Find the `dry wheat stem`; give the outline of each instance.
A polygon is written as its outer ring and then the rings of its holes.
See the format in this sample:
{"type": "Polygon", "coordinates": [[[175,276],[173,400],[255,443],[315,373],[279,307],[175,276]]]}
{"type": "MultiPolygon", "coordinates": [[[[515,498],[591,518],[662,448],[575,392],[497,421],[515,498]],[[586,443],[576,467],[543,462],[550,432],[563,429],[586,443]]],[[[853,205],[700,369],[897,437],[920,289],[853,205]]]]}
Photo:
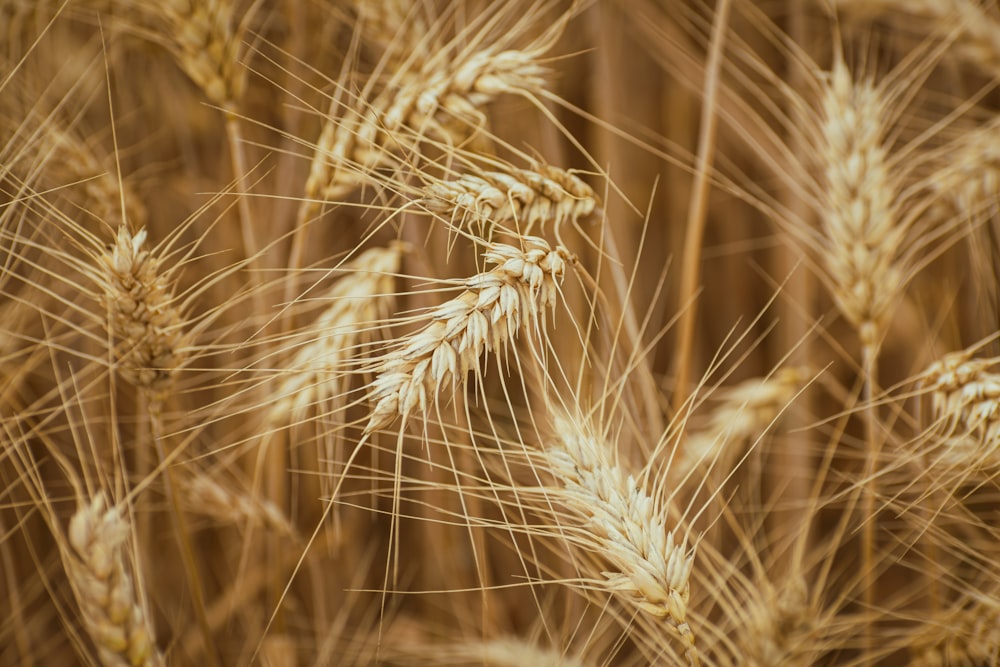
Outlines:
{"type": "Polygon", "coordinates": [[[135,583],[126,567],[125,551],[131,529],[117,507],[107,508],[104,494],[98,494],[87,504],[82,504],[72,518],[68,530],[69,549],[65,561],[86,629],[96,645],[102,662],[108,667],[139,667],[163,665],[164,661],[154,643],[148,615],[135,592],[135,583]]]}
{"type": "Polygon", "coordinates": [[[521,328],[542,326],[544,310],[555,306],[567,265],[575,262],[575,258],[562,247],[551,249],[547,242],[538,237],[523,237],[523,248],[500,244],[489,244],[483,259],[496,268],[464,280],[465,291],[458,296],[432,309],[428,316],[431,322],[419,331],[396,342],[396,348],[379,358],[373,368],[377,375],[370,388],[367,399],[374,404],[364,433],[389,426],[396,418],[425,413],[442,387],[464,391],[469,370],[479,373],[479,359],[487,351],[504,349],[514,339],[521,328]]]}
{"type": "Polygon", "coordinates": [[[667,529],[667,511],[663,504],[648,494],[634,477],[615,462],[608,445],[584,427],[581,418],[558,416],[553,417],[554,440],[544,448],[548,467],[563,487],[553,496],[571,510],[585,518],[585,526],[597,552],[609,561],[614,569],[604,573],[606,588],[623,596],[643,611],[667,620],[685,645],[685,657],[690,665],[700,664],[693,633],[687,621],[687,607],[690,597],[689,579],[694,561],[694,549],[688,547],[686,538],[675,539],[674,532],[667,529]]]}
{"type": "Polygon", "coordinates": [[[427,210],[444,215],[464,229],[475,228],[481,236],[489,238],[496,227],[522,234],[531,234],[536,225],[544,230],[544,223],[551,222],[557,230],[565,222],[575,222],[593,213],[600,203],[593,189],[572,173],[549,165],[540,165],[533,169],[511,168],[506,171],[479,171],[460,175],[458,179],[433,181],[426,185],[420,202],[427,210]]]}
{"type": "Polygon", "coordinates": [[[268,423],[296,423],[304,419],[309,407],[343,393],[346,365],[365,329],[378,323],[391,305],[392,290],[406,244],[397,242],[385,248],[372,248],[358,255],[354,260],[340,267],[340,271],[347,272],[326,293],[316,297],[331,304],[303,332],[310,340],[296,351],[283,368],[274,396],[276,400],[268,410],[268,423]]]}

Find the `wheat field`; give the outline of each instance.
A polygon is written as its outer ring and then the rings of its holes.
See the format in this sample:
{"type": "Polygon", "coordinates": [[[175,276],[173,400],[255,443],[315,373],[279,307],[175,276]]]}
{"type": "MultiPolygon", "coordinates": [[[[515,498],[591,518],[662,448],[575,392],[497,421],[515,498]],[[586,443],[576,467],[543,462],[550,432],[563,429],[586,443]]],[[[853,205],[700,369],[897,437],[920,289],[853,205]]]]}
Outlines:
{"type": "Polygon", "coordinates": [[[989,0],[0,0],[0,666],[508,665],[737,667],[1000,665],[1000,288],[1000,8],[989,0]]]}

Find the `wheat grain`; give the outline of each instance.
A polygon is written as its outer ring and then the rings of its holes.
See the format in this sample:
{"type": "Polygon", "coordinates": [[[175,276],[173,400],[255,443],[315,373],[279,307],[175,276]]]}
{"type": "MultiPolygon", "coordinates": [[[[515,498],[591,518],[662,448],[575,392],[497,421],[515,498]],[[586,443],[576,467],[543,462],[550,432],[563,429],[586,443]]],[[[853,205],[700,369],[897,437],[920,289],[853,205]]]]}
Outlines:
{"type": "Polygon", "coordinates": [[[551,249],[547,242],[537,237],[524,237],[523,248],[491,243],[483,256],[488,264],[495,264],[496,268],[464,280],[465,292],[435,308],[427,315],[431,322],[422,329],[398,342],[395,349],[381,357],[373,367],[376,374],[368,398],[374,405],[365,432],[386,427],[397,418],[425,412],[443,386],[450,385],[452,390],[464,389],[469,370],[478,366],[480,356],[492,349],[500,350],[513,340],[521,328],[536,325],[543,311],[555,306],[566,267],[576,260],[563,248],[551,249]]]}
{"type": "Polygon", "coordinates": [[[85,627],[96,645],[102,661],[107,667],[150,667],[164,664],[163,659],[155,645],[147,614],[136,597],[133,579],[125,567],[124,549],[129,537],[130,527],[117,508],[106,508],[105,496],[98,494],[90,502],[79,507],[69,525],[68,540],[71,551],[66,557],[66,565],[82,614],[85,627]]]}

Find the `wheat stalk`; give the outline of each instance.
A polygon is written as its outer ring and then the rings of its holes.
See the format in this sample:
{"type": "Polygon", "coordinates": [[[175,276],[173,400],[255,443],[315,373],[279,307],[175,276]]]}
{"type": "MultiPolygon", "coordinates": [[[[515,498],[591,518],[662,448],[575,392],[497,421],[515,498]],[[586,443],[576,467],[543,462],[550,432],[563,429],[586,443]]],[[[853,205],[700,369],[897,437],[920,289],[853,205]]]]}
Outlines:
{"type": "Polygon", "coordinates": [[[576,261],[563,247],[551,249],[547,242],[537,237],[523,237],[523,248],[500,244],[489,244],[483,259],[496,268],[461,281],[466,290],[458,296],[432,309],[428,316],[430,322],[421,330],[398,341],[395,349],[380,357],[372,368],[376,375],[367,398],[374,404],[365,433],[389,426],[396,418],[425,413],[442,387],[450,386],[453,391],[464,390],[469,369],[478,369],[479,358],[488,350],[505,348],[523,327],[538,326],[543,310],[555,306],[567,264],[576,261]]]}
{"type": "Polygon", "coordinates": [[[684,642],[686,659],[691,666],[700,664],[693,633],[687,621],[687,608],[690,597],[689,579],[694,561],[694,549],[688,548],[686,538],[676,539],[673,531],[667,529],[667,508],[643,489],[637,479],[614,461],[607,444],[585,428],[584,419],[554,414],[552,418],[554,439],[543,448],[547,466],[562,487],[554,496],[569,509],[585,519],[586,539],[614,568],[604,573],[603,586],[623,596],[642,611],[666,620],[684,642]]]}
{"type": "Polygon", "coordinates": [[[135,593],[135,584],[125,565],[124,551],[129,538],[130,528],[117,507],[107,508],[104,494],[98,494],[87,504],[81,504],[70,521],[67,537],[70,549],[65,558],[66,567],[80,608],[85,627],[97,647],[101,660],[106,667],[150,667],[165,664],[154,642],[148,616],[135,593]]]}

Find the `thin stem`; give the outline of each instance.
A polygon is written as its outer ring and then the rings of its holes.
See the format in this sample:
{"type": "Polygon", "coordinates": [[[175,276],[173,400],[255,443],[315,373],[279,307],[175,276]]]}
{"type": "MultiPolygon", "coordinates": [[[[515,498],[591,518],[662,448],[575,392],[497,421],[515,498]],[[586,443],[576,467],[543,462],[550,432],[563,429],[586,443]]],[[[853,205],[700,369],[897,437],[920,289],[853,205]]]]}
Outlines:
{"type": "MultiPolygon", "coordinates": [[[[234,183],[238,189],[245,187],[248,171],[243,146],[242,134],[239,118],[231,109],[227,108],[224,113],[226,130],[234,177],[234,183]]],[[[241,235],[245,256],[250,261],[248,266],[253,267],[259,248],[253,225],[249,200],[243,191],[238,191],[238,198],[241,235]]],[[[251,280],[257,281],[255,277],[251,276],[251,280]]]]}
{"type": "Polygon", "coordinates": [[[164,474],[164,487],[176,540],[181,553],[181,559],[188,581],[197,624],[200,628],[205,646],[206,663],[211,667],[221,667],[207,615],[202,582],[190,537],[190,530],[176,491],[177,487],[172,465],[168,463],[163,441],[161,418],[161,403],[157,400],[147,398],[151,434],[158,458],[164,474]]]}
{"type": "MultiPolygon", "coordinates": [[[[878,345],[863,345],[862,358],[864,378],[863,394],[864,410],[864,422],[866,449],[866,460],[864,476],[866,487],[864,494],[862,520],[864,524],[861,541],[864,596],[865,608],[869,611],[875,609],[877,577],[875,571],[875,553],[877,536],[876,473],[881,447],[880,441],[876,435],[876,409],[873,399],[877,382],[877,367],[878,345]]],[[[874,647],[875,635],[873,626],[871,622],[865,625],[865,637],[866,653],[869,657],[874,655],[874,647]]]]}
{"type": "Polygon", "coordinates": [[[711,48],[706,69],[705,93],[701,114],[696,172],[692,188],[683,258],[680,297],[680,303],[689,304],[682,315],[679,325],[679,339],[675,363],[676,381],[673,397],[673,410],[679,414],[687,398],[687,387],[691,373],[694,328],[697,315],[697,309],[694,299],[700,280],[701,248],[706,220],[709,177],[712,165],[716,132],[715,109],[725,32],[731,0],[718,0],[711,38],[711,48]]]}

